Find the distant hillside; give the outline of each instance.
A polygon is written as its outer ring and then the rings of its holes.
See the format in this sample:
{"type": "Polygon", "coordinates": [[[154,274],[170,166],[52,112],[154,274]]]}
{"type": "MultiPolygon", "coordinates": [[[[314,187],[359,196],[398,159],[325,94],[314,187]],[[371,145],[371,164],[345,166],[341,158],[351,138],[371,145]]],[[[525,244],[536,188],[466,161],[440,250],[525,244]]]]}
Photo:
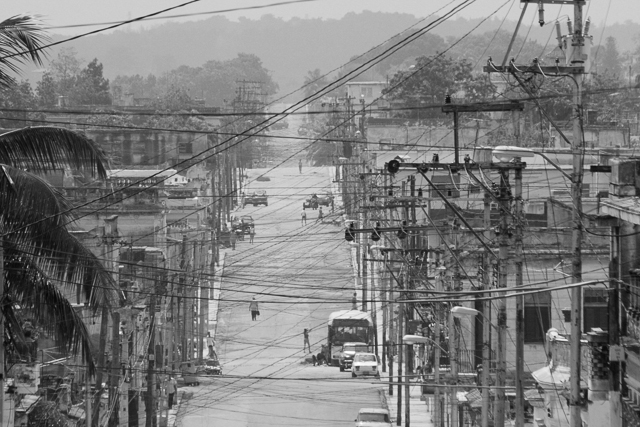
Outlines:
{"type": "MultiPolygon", "coordinates": [[[[146,74],[153,73],[158,75],[182,65],[199,66],[212,59],[227,60],[235,57],[239,53],[252,53],[257,55],[279,85],[281,94],[287,93],[301,86],[306,72],[317,68],[325,73],[337,68],[354,56],[363,53],[416,23],[419,19],[411,15],[366,12],[358,14],[351,13],[338,20],[304,19],[299,18],[286,21],[267,14],[259,20],[242,19],[237,22],[218,16],[195,22],[165,24],[142,31],[120,31],[110,34],[83,38],[64,45],[76,47],[79,56],[88,62],[95,57],[103,63],[105,76],[111,79],[118,75],[146,74]]],[[[446,46],[471,30],[482,21],[478,19],[450,19],[434,29],[431,34],[440,36],[446,46]]],[[[633,48],[637,43],[635,35],[640,33],[640,26],[634,22],[609,26],[604,36],[612,35],[617,38],[620,54],[633,48]]],[[[531,30],[525,25],[518,34],[551,49],[555,43],[553,24],[540,28],[534,21],[531,30]]],[[[507,33],[513,31],[516,23],[493,18],[483,23],[472,34],[477,36],[500,28],[507,33]]],[[[393,62],[399,64],[418,55],[429,53],[414,46],[397,54],[400,58],[393,62]]],[[[27,70],[23,77],[38,81],[39,76],[27,70]]],[[[593,24],[591,32],[598,40],[602,31],[593,24]]],[[[380,73],[362,75],[361,79],[380,78],[380,73]]],[[[49,56],[54,59],[57,54],[55,49],[49,56]]],[[[481,38],[492,41],[490,34],[481,38]]],[[[518,53],[519,47],[515,46],[514,53],[518,53]]]]}

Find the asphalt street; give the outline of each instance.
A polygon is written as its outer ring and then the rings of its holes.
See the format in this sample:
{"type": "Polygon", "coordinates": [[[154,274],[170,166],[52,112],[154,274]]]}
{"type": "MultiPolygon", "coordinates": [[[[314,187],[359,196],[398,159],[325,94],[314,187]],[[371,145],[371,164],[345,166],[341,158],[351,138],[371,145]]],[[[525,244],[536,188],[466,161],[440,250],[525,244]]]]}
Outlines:
{"type": "MultiPolygon", "coordinates": [[[[249,206],[236,212],[237,215],[251,215],[256,222],[255,242],[239,241],[235,251],[228,250],[226,266],[222,284],[216,341],[224,372],[223,377],[203,378],[199,387],[184,388],[194,394],[182,405],[178,418],[179,425],[191,427],[222,425],[226,427],[247,426],[344,426],[353,425],[359,407],[381,407],[380,390],[384,387],[374,379],[352,379],[349,372],[340,373],[337,367],[315,366],[308,362],[309,355],[303,352],[303,328],[309,328],[312,351],[317,354],[326,340],[328,315],[333,311],[350,308],[354,283],[342,227],[328,222],[316,222],[318,210],[307,210],[307,226],[301,225],[302,202],[314,192],[320,194],[330,189],[331,179],[328,167],[304,168],[300,174],[297,167],[249,170],[250,187],[246,191],[265,189],[269,196],[269,206],[249,206]],[[249,302],[254,295],[259,303],[260,316],[255,322],[250,319],[249,302]],[[263,182],[254,179],[264,172],[271,180],[263,182]]],[[[323,208],[326,217],[331,208],[323,208]]]]}

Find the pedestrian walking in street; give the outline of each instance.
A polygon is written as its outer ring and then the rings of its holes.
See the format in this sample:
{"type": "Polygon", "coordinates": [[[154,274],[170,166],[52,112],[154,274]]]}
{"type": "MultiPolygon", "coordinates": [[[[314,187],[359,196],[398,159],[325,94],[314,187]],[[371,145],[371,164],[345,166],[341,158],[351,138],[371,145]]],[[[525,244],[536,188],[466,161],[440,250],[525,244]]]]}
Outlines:
{"type": "Polygon", "coordinates": [[[211,359],[216,359],[218,358],[216,350],[216,344],[214,339],[211,335],[209,331],[207,334],[207,344],[209,352],[208,357],[211,359]]]}
{"type": "Polygon", "coordinates": [[[317,221],[315,222],[321,222],[323,218],[323,212],[321,207],[320,206],[318,213],[317,221]]]}
{"type": "Polygon", "coordinates": [[[232,230],[230,233],[230,241],[232,249],[233,250],[235,250],[236,246],[236,242],[237,238],[236,232],[232,230]]]}
{"type": "Polygon", "coordinates": [[[177,388],[177,381],[176,381],[174,376],[171,376],[169,381],[167,385],[168,405],[168,409],[172,409],[173,404],[175,395],[177,388]]]}
{"type": "Polygon", "coordinates": [[[333,214],[334,210],[334,201],[333,196],[330,201],[331,205],[331,211],[333,214]]]}
{"type": "Polygon", "coordinates": [[[309,354],[310,353],[311,353],[309,338],[309,331],[306,327],[303,332],[304,340],[303,348],[303,352],[305,352],[308,347],[309,354]]]}
{"type": "Polygon", "coordinates": [[[307,224],[307,217],[306,212],[304,207],[303,206],[303,210],[301,214],[301,225],[303,226],[307,224]]]}
{"type": "Polygon", "coordinates": [[[253,243],[254,241],[255,233],[255,229],[253,225],[251,227],[250,225],[249,233],[250,239],[250,243],[253,243]]]}
{"type": "Polygon", "coordinates": [[[357,293],[355,292],[354,291],[353,296],[351,301],[352,303],[352,308],[353,310],[357,310],[358,309],[357,300],[357,293]]]}
{"type": "Polygon", "coordinates": [[[256,321],[260,313],[259,311],[258,302],[257,302],[255,297],[253,297],[249,307],[251,313],[252,319],[252,321],[256,321]]]}
{"type": "Polygon", "coordinates": [[[299,162],[298,167],[299,165],[299,172],[301,175],[302,169],[302,161],[300,158],[299,162]]]}

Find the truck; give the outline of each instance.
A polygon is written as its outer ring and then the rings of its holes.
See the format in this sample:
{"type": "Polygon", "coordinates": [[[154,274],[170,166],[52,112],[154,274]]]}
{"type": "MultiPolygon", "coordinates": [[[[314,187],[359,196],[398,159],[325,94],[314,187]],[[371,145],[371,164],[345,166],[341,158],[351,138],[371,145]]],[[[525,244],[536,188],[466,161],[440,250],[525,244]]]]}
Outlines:
{"type": "Polygon", "coordinates": [[[357,345],[364,349],[372,347],[374,338],[374,331],[372,318],[368,313],[357,310],[342,310],[331,313],[328,320],[328,331],[326,351],[325,356],[328,364],[335,366],[341,366],[341,371],[345,369],[340,364],[340,359],[344,350],[344,346],[348,343],[357,343],[357,345]]]}

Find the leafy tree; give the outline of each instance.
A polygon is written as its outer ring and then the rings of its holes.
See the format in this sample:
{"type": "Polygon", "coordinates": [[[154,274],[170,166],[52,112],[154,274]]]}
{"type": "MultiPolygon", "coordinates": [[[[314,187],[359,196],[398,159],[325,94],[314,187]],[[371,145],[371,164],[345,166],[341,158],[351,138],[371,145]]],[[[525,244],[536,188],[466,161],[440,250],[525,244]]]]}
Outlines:
{"type": "Polygon", "coordinates": [[[43,75],[41,80],[37,83],[36,88],[36,102],[39,107],[50,108],[56,106],[57,102],[56,83],[51,73],[46,71],[43,75]]]}
{"type": "Polygon", "coordinates": [[[304,97],[308,98],[319,92],[323,88],[329,84],[328,80],[322,73],[319,68],[308,72],[304,79],[304,97]]]}
{"type": "Polygon", "coordinates": [[[50,66],[50,72],[52,77],[56,84],[56,92],[60,95],[70,98],[76,86],[77,78],[81,71],[82,61],[77,56],[76,49],[64,47],[59,52],[56,59],[51,61],[50,66]]]}
{"type": "Polygon", "coordinates": [[[27,110],[35,108],[36,102],[34,94],[29,81],[23,81],[19,83],[0,89],[0,105],[3,111],[0,114],[0,126],[10,129],[28,125],[28,118],[36,118],[27,110]]]}
{"type": "Polygon", "coordinates": [[[472,66],[467,60],[457,60],[444,56],[423,56],[416,59],[415,65],[408,70],[397,72],[390,81],[389,86],[383,92],[392,102],[410,109],[397,112],[397,116],[412,119],[443,119],[444,117],[439,108],[422,108],[426,106],[433,106],[441,104],[444,100],[446,94],[453,94],[457,91],[464,88],[463,83],[473,79],[471,72],[472,66]]]}
{"type": "Polygon", "coordinates": [[[103,65],[94,58],[75,78],[75,86],[72,92],[72,103],[83,105],[111,105],[111,100],[109,85],[109,81],[103,77],[103,65]]]}

